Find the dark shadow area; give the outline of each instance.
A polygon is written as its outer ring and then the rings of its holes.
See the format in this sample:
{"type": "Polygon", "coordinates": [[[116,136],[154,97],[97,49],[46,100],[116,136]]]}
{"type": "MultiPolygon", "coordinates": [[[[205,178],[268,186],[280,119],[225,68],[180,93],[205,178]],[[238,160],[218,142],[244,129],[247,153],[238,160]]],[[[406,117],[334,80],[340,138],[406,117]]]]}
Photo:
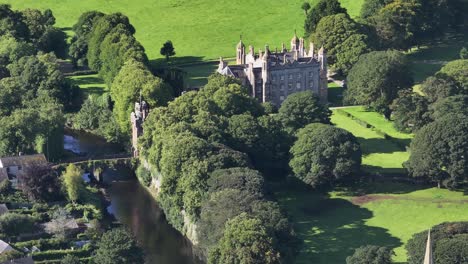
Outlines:
{"type": "Polygon", "coordinates": [[[304,242],[300,247],[297,257],[296,263],[345,263],[346,257],[353,254],[355,248],[368,244],[384,246],[394,248],[402,245],[400,239],[394,237],[389,234],[386,229],[377,227],[366,226],[365,221],[373,216],[372,212],[366,209],[353,204],[347,200],[339,198],[330,198],[329,196],[310,189],[296,181],[275,185],[276,190],[275,194],[280,203],[288,213],[298,236],[304,242]]]}
{"type": "Polygon", "coordinates": [[[96,84],[102,84],[103,82],[104,81],[100,78],[95,76],[91,76],[87,77],[77,78],[72,79],[73,83],[77,85],[81,85],[96,84]]]}
{"type": "Polygon", "coordinates": [[[363,138],[359,137],[358,140],[361,145],[362,149],[362,154],[364,155],[368,155],[374,153],[391,153],[395,152],[404,151],[400,147],[388,140],[383,138],[363,138]]]}
{"type": "Polygon", "coordinates": [[[329,87],[328,90],[328,102],[329,102],[331,106],[336,107],[342,106],[343,104],[343,97],[344,87],[329,87]]]}
{"type": "Polygon", "coordinates": [[[399,182],[379,180],[378,182],[372,181],[366,180],[368,181],[361,181],[351,185],[337,187],[334,190],[345,196],[361,196],[371,194],[405,194],[424,189],[433,187],[432,185],[424,184],[420,184],[399,182]]]}
{"type": "Polygon", "coordinates": [[[203,63],[203,58],[205,57],[197,56],[183,56],[179,57],[170,57],[169,62],[164,58],[159,58],[150,60],[149,62],[151,66],[156,68],[160,67],[175,66],[179,66],[182,64],[189,64],[203,63]]]}
{"type": "Polygon", "coordinates": [[[72,30],[72,27],[61,27],[60,29],[63,31],[68,31],[72,30]]]}
{"type": "MultiPolygon", "coordinates": [[[[95,94],[100,95],[104,94],[105,91],[106,90],[101,87],[87,87],[84,92],[85,93],[89,95],[90,94],[95,94]]],[[[86,95],[86,98],[82,98],[85,99],[88,97],[86,95]]]]}
{"type": "Polygon", "coordinates": [[[410,179],[407,175],[407,170],[404,168],[384,168],[376,166],[368,165],[362,165],[362,168],[361,166],[362,171],[370,175],[374,175],[378,177],[402,177],[410,179]]]}

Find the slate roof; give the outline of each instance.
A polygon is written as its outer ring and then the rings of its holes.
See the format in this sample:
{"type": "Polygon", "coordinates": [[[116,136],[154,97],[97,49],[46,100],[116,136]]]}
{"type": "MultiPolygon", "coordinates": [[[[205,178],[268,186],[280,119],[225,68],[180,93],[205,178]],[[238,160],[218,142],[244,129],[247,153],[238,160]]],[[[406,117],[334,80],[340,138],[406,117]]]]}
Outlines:
{"type": "Polygon", "coordinates": [[[14,250],[10,245],[2,240],[0,240],[0,254],[10,251],[14,250]]]}
{"type": "Polygon", "coordinates": [[[33,155],[24,155],[20,156],[4,157],[0,158],[0,168],[4,168],[12,166],[23,166],[28,165],[32,163],[48,163],[44,154],[35,154],[33,155]]]}
{"type": "Polygon", "coordinates": [[[20,259],[11,260],[4,262],[0,263],[1,264],[34,264],[34,261],[31,256],[27,256],[29,257],[20,258],[20,259]]]}

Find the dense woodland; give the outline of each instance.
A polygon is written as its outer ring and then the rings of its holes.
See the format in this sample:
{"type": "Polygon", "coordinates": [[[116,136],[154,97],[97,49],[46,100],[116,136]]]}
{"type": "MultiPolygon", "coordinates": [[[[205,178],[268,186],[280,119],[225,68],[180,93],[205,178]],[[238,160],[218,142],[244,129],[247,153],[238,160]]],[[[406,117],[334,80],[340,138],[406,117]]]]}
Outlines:
{"type": "MultiPolygon", "coordinates": [[[[31,9],[15,11],[5,4],[0,6],[0,156],[15,155],[19,153],[45,153],[51,162],[62,157],[64,125],[103,136],[107,141],[128,145],[130,133],[129,117],[135,102],[142,98],[150,105],[151,112],[144,124],[144,133],[139,141],[141,156],[136,175],[145,186],[160,188],[157,198],[170,224],[182,233],[193,238],[202,257],[209,263],[289,263],[294,260],[299,244],[291,222],[271,193],[268,183],[296,179],[307,186],[309,191],[320,193],[338,186],[346,186],[359,181],[363,153],[357,137],[331,123],[331,110],[311,92],[298,92],[288,97],[278,109],[270,103],[260,104],[237,79],[214,74],[199,91],[188,91],[180,95],[181,87],[177,87],[150,65],[144,48],[135,37],[135,29],[125,15],[120,13],[106,14],[96,11],[83,13],[73,28],[75,34],[68,45],[66,34],[54,26],[55,18],[50,10],[40,11],[31,9]],[[109,89],[109,94],[84,98],[82,92],[61,74],[58,58],[71,60],[74,66],[97,72],[109,89]]],[[[463,0],[366,0],[359,19],[352,19],[337,0],[322,0],[313,7],[306,3],[302,6],[306,15],[304,26],[309,41],[325,48],[332,68],[337,77],[347,81],[342,102],[346,105],[362,105],[394,121],[395,128],[402,132],[416,134],[409,147],[411,157],[404,165],[410,177],[453,190],[466,188],[468,177],[468,112],[468,62],[466,49],[460,51],[460,59],[452,61],[422,83],[420,93],[412,91],[414,82],[405,52],[420,45],[429,45],[437,38],[451,32],[466,32],[468,22],[466,17],[467,5],[463,0]]],[[[435,263],[454,263],[466,255],[466,223],[444,223],[434,228],[435,252],[456,248],[449,254],[440,254],[435,263]]],[[[123,230],[104,236],[95,257],[95,263],[106,263],[107,244],[128,240],[127,248],[122,248],[120,263],[141,261],[141,252],[123,230]],[[131,253],[124,259],[126,250],[131,253]]],[[[33,200],[53,200],[57,198],[40,195],[59,193],[60,185],[51,178],[54,174],[37,170],[24,192],[33,200]],[[55,187],[44,191],[45,182],[55,187]]],[[[369,245],[356,249],[355,254],[347,258],[346,263],[391,263],[392,250],[387,247],[369,245]]],[[[79,171],[71,166],[65,173],[62,194],[74,204],[80,199],[79,171]]],[[[424,233],[416,234],[407,244],[409,263],[421,263],[424,233]]],[[[176,53],[168,40],[160,51],[168,59],[176,53]]],[[[32,228],[27,219],[20,219],[26,228],[32,228]]]]}

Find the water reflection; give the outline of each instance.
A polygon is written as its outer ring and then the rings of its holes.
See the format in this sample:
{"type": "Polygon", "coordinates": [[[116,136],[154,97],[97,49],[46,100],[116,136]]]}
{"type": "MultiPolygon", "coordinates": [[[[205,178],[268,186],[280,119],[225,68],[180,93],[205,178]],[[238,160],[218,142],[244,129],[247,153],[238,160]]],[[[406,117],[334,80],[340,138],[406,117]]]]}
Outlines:
{"type": "Polygon", "coordinates": [[[116,217],[121,222],[130,228],[137,239],[144,249],[147,255],[147,263],[152,264],[194,264],[200,262],[194,260],[190,242],[168,224],[162,211],[149,192],[144,188],[136,180],[123,182],[113,182],[111,186],[108,190],[111,200],[111,206],[110,210],[116,217]]]}
{"type": "Polygon", "coordinates": [[[107,142],[102,138],[88,133],[66,129],[64,135],[64,149],[73,153],[80,156],[93,157],[109,154],[118,153],[124,152],[123,151],[122,147],[116,144],[112,144],[107,142]]]}

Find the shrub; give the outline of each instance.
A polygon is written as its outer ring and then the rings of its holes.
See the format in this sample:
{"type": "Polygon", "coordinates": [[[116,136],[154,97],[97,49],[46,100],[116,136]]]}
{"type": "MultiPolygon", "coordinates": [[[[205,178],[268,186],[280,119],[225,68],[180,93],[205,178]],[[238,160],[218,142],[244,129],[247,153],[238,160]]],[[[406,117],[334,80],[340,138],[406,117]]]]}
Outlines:
{"type": "Polygon", "coordinates": [[[11,184],[9,180],[7,179],[5,179],[0,182],[0,194],[5,194],[5,195],[9,193],[11,190],[11,184]]]}
{"type": "Polygon", "coordinates": [[[347,257],[346,262],[348,264],[388,264],[392,263],[391,258],[394,253],[390,248],[371,245],[366,245],[368,246],[363,246],[356,249],[354,255],[347,257]]]}
{"type": "Polygon", "coordinates": [[[35,219],[30,216],[14,213],[8,213],[0,216],[0,233],[6,234],[8,236],[15,236],[19,235],[23,233],[30,233],[34,231],[35,225],[35,219]]]}
{"type": "Polygon", "coordinates": [[[136,173],[136,174],[140,182],[145,186],[150,186],[152,179],[151,172],[141,165],[137,168],[136,173]]]}

